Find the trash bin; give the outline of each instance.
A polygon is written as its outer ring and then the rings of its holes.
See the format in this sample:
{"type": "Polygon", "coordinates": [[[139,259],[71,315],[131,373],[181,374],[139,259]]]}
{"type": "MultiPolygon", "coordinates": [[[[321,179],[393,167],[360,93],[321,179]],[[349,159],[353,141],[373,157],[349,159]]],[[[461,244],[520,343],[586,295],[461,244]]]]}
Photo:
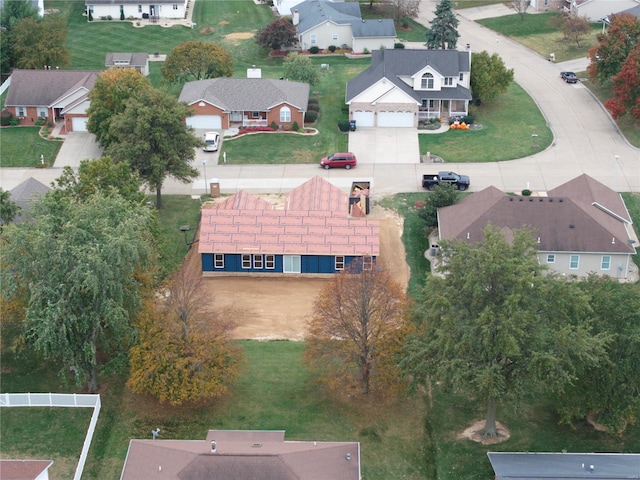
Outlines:
{"type": "Polygon", "coordinates": [[[349,123],[350,131],[356,131],[356,122],[355,120],[351,120],[349,123]]]}

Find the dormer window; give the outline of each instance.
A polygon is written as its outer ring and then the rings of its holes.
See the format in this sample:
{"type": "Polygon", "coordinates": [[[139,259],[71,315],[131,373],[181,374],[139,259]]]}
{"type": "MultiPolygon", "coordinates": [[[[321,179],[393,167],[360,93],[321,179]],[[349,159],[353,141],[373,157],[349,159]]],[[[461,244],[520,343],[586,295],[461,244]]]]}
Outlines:
{"type": "Polygon", "coordinates": [[[422,76],[421,83],[421,88],[424,89],[433,89],[434,87],[434,76],[430,73],[426,73],[422,76]]]}
{"type": "Polygon", "coordinates": [[[453,77],[445,77],[444,80],[444,86],[453,86],[453,77]]]}

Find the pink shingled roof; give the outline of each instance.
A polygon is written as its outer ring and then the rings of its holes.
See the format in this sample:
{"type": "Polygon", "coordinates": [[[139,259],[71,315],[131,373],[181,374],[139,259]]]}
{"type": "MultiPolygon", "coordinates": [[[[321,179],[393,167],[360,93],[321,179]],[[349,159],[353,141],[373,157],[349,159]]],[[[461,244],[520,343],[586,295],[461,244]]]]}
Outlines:
{"type": "Polygon", "coordinates": [[[315,177],[288,194],[284,210],[275,210],[270,203],[241,191],[214,207],[203,209],[199,242],[199,253],[287,254],[306,255],[335,255],[378,256],[380,248],[380,228],[379,221],[348,218],[348,195],[319,177],[315,177]],[[308,191],[316,193],[328,205],[322,210],[323,203],[316,200],[308,191]]]}

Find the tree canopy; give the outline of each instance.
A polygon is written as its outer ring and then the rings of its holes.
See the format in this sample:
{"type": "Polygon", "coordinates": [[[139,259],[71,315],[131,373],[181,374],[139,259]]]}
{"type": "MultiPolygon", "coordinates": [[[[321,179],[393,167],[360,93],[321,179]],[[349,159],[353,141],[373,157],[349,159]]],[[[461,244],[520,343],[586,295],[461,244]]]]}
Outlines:
{"type": "Polygon", "coordinates": [[[587,67],[587,71],[591,80],[597,80],[601,83],[607,81],[622,71],[622,66],[630,53],[639,42],[640,34],[640,19],[634,15],[630,14],[616,14],[610,16],[610,26],[606,33],[597,34],[598,44],[589,50],[589,55],[591,62],[587,67]]]}
{"type": "Polygon", "coordinates": [[[500,94],[506,92],[514,77],[514,73],[513,69],[507,69],[501,57],[496,53],[491,55],[486,51],[472,54],[471,70],[470,77],[470,83],[473,100],[477,103],[495,98],[500,94]]]}
{"type": "MultiPolygon", "coordinates": [[[[409,18],[415,18],[419,15],[420,1],[418,0],[392,0],[388,6],[393,10],[394,19],[398,22],[404,19],[409,18]]],[[[370,9],[372,4],[370,1],[370,9]]]]}
{"type": "Polygon", "coordinates": [[[9,34],[10,48],[10,55],[14,67],[24,69],[41,69],[45,66],[53,68],[64,68],[71,65],[70,53],[66,46],[68,30],[65,18],[60,15],[49,15],[40,21],[33,17],[26,17],[19,21],[11,30],[9,34]]]}
{"type": "Polygon", "coordinates": [[[524,21],[527,10],[531,3],[531,0],[509,0],[509,6],[515,10],[519,14],[521,21],[524,21]]]}
{"type": "Polygon", "coordinates": [[[354,380],[367,395],[372,387],[381,394],[397,391],[399,377],[395,358],[406,330],[405,315],[407,301],[401,288],[384,269],[375,267],[371,270],[359,270],[362,264],[355,259],[350,266],[331,280],[321,291],[315,301],[306,341],[305,360],[316,371],[320,372],[324,380],[331,386],[348,387],[354,380]]]}
{"type": "Polygon", "coordinates": [[[18,213],[20,209],[11,199],[11,192],[7,191],[0,187],[0,229],[3,224],[7,224],[13,221],[13,220],[18,213]]]}
{"type": "Polygon", "coordinates": [[[487,436],[496,436],[496,416],[498,403],[520,398],[525,392],[535,393],[539,386],[551,392],[561,392],[575,381],[582,368],[595,363],[603,355],[605,338],[589,334],[588,318],[589,310],[588,297],[581,292],[575,282],[567,282],[544,273],[544,268],[538,263],[532,232],[524,230],[510,232],[510,242],[500,229],[489,226],[484,230],[484,239],[475,245],[461,241],[441,243],[443,263],[438,268],[440,275],[428,276],[423,296],[416,310],[417,334],[408,341],[402,367],[415,384],[428,383],[454,388],[486,400],[487,412],[483,433],[487,436]]]}
{"type": "Polygon", "coordinates": [[[109,135],[116,140],[107,147],[106,152],[117,162],[127,162],[149,189],[156,192],[156,208],[162,208],[161,190],[166,178],[170,177],[186,183],[199,176],[199,171],[190,165],[195,157],[195,148],[203,144],[184,124],[184,119],[193,114],[186,104],[178,102],[176,98],[161,90],[153,88],[143,90],[136,98],[131,98],[124,112],[111,119],[109,135]]]}
{"type": "Polygon", "coordinates": [[[311,60],[308,56],[295,53],[289,53],[283,62],[284,77],[289,80],[307,83],[312,86],[317,85],[320,79],[320,77],[317,66],[313,64],[311,60]]]}
{"type": "Polygon", "coordinates": [[[428,49],[456,49],[459,36],[457,29],[459,22],[454,13],[451,0],[442,0],[437,6],[435,12],[435,16],[430,22],[431,28],[426,35],[428,49]]]}
{"type": "Polygon", "coordinates": [[[188,81],[222,77],[229,77],[233,75],[234,71],[232,57],[226,50],[215,44],[196,41],[189,41],[175,47],[167,57],[161,69],[164,80],[170,83],[179,83],[188,81]]]}
{"type": "Polygon", "coordinates": [[[80,202],[67,197],[59,198],[53,195],[45,195],[33,205],[30,221],[6,226],[2,236],[2,282],[5,293],[10,298],[21,291],[26,292],[25,335],[27,343],[47,357],[61,361],[61,375],[67,375],[71,366],[75,370],[77,383],[86,382],[89,392],[97,392],[98,349],[102,348],[112,355],[132,337],[131,319],[139,309],[141,288],[150,266],[152,256],[150,230],[153,220],[152,210],[136,206],[116,195],[106,197],[96,193],[80,202]]]}
{"type": "Polygon", "coordinates": [[[629,53],[622,65],[621,70],[613,79],[614,88],[613,91],[613,97],[605,102],[604,106],[608,109],[613,118],[619,118],[628,114],[633,118],[640,119],[640,41],[629,53]]]}
{"type": "Polygon", "coordinates": [[[94,86],[88,96],[91,102],[87,113],[89,117],[87,124],[88,131],[95,134],[97,142],[105,149],[116,140],[109,132],[110,121],[115,116],[123,112],[131,99],[138,98],[144,90],[151,88],[151,84],[148,78],[135,69],[128,69],[111,68],[99,74],[94,86]]]}
{"type": "Polygon", "coordinates": [[[296,42],[297,38],[297,32],[295,27],[290,20],[282,17],[272,21],[263,29],[258,32],[255,38],[257,43],[262,47],[274,50],[279,50],[283,47],[293,46],[296,42]]]}
{"type": "Polygon", "coordinates": [[[452,205],[456,202],[458,195],[457,189],[451,184],[445,183],[437,184],[432,192],[425,196],[424,204],[418,211],[419,217],[423,219],[427,227],[437,227],[437,212],[438,208],[444,207],[452,205]]]}
{"type": "Polygon", "coordinates": [[[38,10],[30,0],[4,0],[2,9],[0,11],[0,25],[9,31],[24,18],[30,17],[34,19],[38,19],[38,10]]]}

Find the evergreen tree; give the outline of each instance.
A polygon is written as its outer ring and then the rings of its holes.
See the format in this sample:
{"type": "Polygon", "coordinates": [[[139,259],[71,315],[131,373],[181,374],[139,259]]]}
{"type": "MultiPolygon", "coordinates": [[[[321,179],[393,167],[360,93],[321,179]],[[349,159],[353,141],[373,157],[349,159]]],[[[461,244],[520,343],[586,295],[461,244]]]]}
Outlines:
{"type": "Polygon", "coordinates": [[[452,4],[451,0],[442,0],[435,9],[435,17],[431,22],[431,29],[427,34],[427,45],[429,49],[456,49],[458,37],[460,36],[457,29],[459,23],[452,8],[452,4]]]}

